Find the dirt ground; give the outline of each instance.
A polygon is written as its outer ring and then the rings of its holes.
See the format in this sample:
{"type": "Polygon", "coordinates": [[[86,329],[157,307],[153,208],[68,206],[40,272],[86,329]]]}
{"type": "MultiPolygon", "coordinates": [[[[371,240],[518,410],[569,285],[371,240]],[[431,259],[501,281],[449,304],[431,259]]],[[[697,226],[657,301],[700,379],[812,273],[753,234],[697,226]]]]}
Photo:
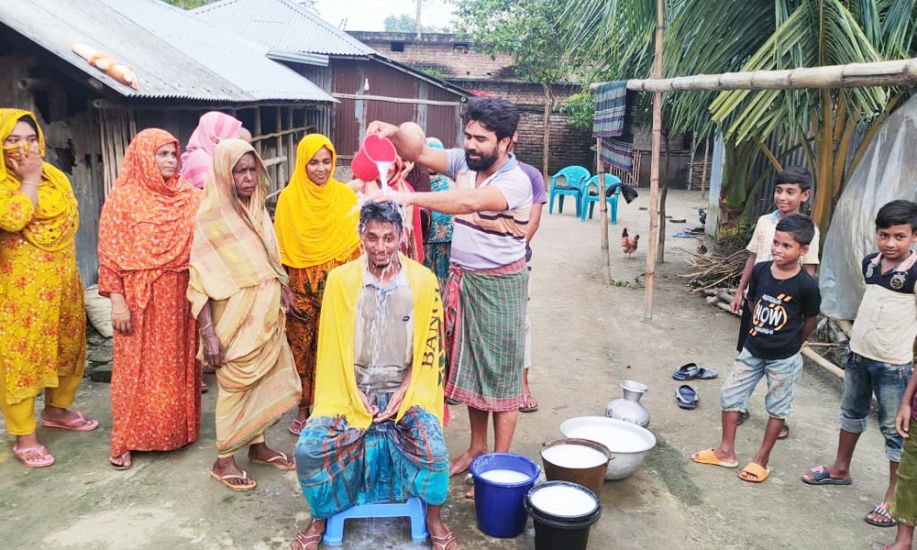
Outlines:
{"type": "MultiPolygon", "coordinates": [[[[667,262],[658,267],[654,320],[643,323],[643,290],[602,284],[598,221],[581,222],[570,213],[545,215],[534,244],[533,299],[529,308],[534,325],[535,357],[530,383],[542,406],[537,412],[520,416],[514,450],[536,460],[541,443],[559,435],[559,423],[573,416],[602,414],[607,402],[620,396],[619,380],[635,379],[651,388],[643,401],[653,415],[651,427],[659,442],[644,466],[628,480],[606,483],[603,494],[604,513],[590,535],[589,549],[683,547],[713,549],[815,548],[848,549],[877,548],[894,538],[894,530],[871,527],[862,518],[882,496],[887,473],[882,441],[873,421],[852,463],[853,487],[811,487],[798,481],[806,467],[831,461],[836,444],[840,381],[808,365],[797,396],[790,439],[778,443],[772,457],[770,478],[759,486],[739,481],[734,470],[692,464],[690,453],[719,443],[719,380],[697,382],[701,405],[693,412],[676,408],[671,370],[690,360],[726,373],[733,357],[738,320],[692,295],[676,274],[686,269],[678,250],[697,246],[693,239],[669,239],[667,262]]],[[[11,438],[0,449],[0,539],[6,548],[106,549],[111,548],[162,549],[282,548],[310,518],[294,474],[248,465],[241,452],[239,461],[260,483],[254,493],[231,493],[210,478],[207,471],[214,458],[214,390],[204,396],[204,417],[200,441],[179,452],[135,454],[135,468],[126,472],[113,471],[107,464],[110,418],[108,384],[86,380],[75,406],[102,421],[102,428],[88,435],[39,428],[40,436],[59,460],[53,468],[28,472],[10,454],[11,438]]],[[[620,206],[619,226],[612,226],[613,278],[629,282],[645,270],[647,234],[646,189],[634,204],[620,206]],[[644,237],[633,259],[624,259],[616,242],[624,225],[644,237]]],[[[473,503],[462,498],[465,489],[461,479],[453,480],[444,514],[465,549],[519,549],[535,547],[531,521],[525,533],[513,541],[487,538],[475,526],[473,503]]],[[[344,548],[425,548],[411,543],[403,520],[361,521],[346,529],[344,548]]],[[[750,459],[759,444],[765,422],[762,387],[752,400],[752,418],[740,429],[737,443],[740,461],[750,459]]],[[[689,223],[668,225],[668,234],[697,224],[697,208],[704,205],[698,192],[671,192],[668,213],[689,223]]],[[[467,418],[462,407],[452,407],[453,422],[446,432],[451,453],[458,455],[467,445],[467,418]]],[[[268,434],[269,444],[290,451],[295,439],[284,430],[289,416],[268,434]]]]}

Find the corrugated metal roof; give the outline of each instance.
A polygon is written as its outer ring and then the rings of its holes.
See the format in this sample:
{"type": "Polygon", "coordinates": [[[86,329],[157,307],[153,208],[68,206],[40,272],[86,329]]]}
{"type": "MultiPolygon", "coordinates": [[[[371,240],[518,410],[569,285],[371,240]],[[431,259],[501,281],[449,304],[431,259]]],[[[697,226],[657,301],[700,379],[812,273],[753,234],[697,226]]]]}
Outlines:
{"type": "Polygon", "coordinates": [[[214,28],[185,12],[157,0],[32,0],[26,4],[19,2],[0,2],[0,22],[112,89],[122,96],[134,98],[166,98],[208,101],[253,102],[269,100],[334,101],[331,97],[310,82],[284,66],[267,59],[265,48],[214,28]],[[91,66],[70,49],[75,42],[87,43],[118,62],[132,67],[141,83],[137,91],[120,83],[91,66]]]}
{"type": "Polygon", "coordinates": [[[267,46],[273,51],[365,57],[375,53],[373,49],[335,27],[310,10],[289,0],[223,0],[192,10],[197,17],[267,46]]]}

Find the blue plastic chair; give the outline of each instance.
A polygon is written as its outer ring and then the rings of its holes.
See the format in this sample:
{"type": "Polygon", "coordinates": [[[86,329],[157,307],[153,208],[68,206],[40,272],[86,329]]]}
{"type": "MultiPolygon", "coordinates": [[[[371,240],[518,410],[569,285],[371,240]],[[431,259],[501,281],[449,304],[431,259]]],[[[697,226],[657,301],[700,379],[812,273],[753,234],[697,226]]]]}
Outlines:
{"type": "Polygon", "coordinates": [[[576,215],[579,218],[581,214],[581,205],[585,181],[589,178],[590,174],[589,170],[581,166],[572,165],[562,169],[556,174],[551,177],[549,201],[549,214],[553,214],[553,209],[555,197],[559,197],[559,213],[562,213],[564,197],[568,195],[575,197],[576,215]],[[563,177],[563,185],[557,182],[563,177]]]}
{"type": "MultiPolygon", "coordinates": [[[[588,218],[592,219],[595,203],[600,200],[598,190],[598,175],[591,177],[584,186],[582,199],[581,220],[585,222],[588,208],[588,218]],[[592,187],[596,190],[596,194],[591,196],[589,192],[592,187]]],[[[611,196],[605,197],[609,205],[610,215],[610,224],[617,224],[617,211],[618,201],[620,194],[620,186],[617,186],[611,196]]],[[[605,172],[604,177],[605,190],[607,191],[612,185],[621,183],[620,178],[605,172]]]]}
{"type": "Polygon", "coordinates": [[[345,520],[350,519],[409,517],[411,524],[411,535],[414,543],[424,543],[428,536],[425,518],[426,511],[425,506],[421,500],[414,496],[401,503],[391,503],[367,504],[354,506],[335,515],[328,519],[322,544],[329,546],[341,546],[343,542],[343,532],[345,520]]]}

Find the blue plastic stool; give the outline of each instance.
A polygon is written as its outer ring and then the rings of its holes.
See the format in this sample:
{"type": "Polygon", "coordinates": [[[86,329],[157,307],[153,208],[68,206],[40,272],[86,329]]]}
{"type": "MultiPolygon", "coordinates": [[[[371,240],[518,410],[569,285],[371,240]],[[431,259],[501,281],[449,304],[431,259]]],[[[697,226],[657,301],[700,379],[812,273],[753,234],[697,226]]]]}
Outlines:
{"type": "Polygon", "coordinates": [[[424,543],[428,537],[425,519],[425,506],[419,498],[412,497],[401,503],[364,504],[352,507],[331,517],[327,521],[325,533],[323,539],[323,544],[330,546],[339,546],[343,544],[343,532],[345,519],[353,519],[401,517],[409,517],[411,522],[411,530],[412,540],[416,543],[424,543]]]}

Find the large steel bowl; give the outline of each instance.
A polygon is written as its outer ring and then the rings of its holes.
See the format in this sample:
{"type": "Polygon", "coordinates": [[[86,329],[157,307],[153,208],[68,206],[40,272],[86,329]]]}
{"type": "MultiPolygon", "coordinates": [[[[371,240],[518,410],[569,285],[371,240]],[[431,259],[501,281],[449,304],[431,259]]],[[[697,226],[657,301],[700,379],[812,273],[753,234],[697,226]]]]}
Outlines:
{"type": "Polygon", "coordinates": [[[605,476],[605,480],[619,480],[627,477],[636,471],[656,444],[656,439],[652,432],[635,424],[615,419],[599,416],[583,416],[565,420],[559,428],[565,438],[581,438],[597,442],[605,446],[610,450],[613,457],[608,465],[605,476]]]}

